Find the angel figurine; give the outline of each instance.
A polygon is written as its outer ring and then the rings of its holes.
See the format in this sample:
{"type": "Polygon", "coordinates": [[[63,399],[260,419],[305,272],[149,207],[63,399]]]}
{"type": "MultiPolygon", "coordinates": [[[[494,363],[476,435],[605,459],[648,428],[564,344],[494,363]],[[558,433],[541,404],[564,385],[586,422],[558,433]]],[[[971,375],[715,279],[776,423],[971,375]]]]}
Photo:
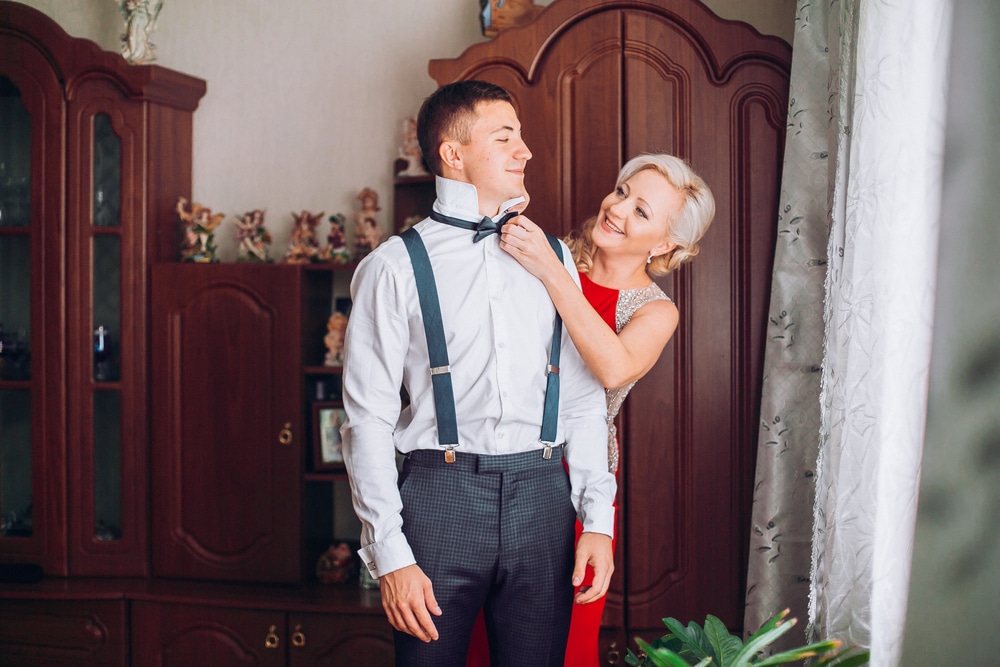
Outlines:
{"type": "Polygon", "coordinates": [[[269,263],[273,261],[269,254],[268,246],[272,241],[271,234],[264,229],[264,211],[260,209],[245,213],[242,218],[238,218],[233,222],[237,227],[235,238],[238,244],[237,257],[237,262],[258,262],[269,263]]]}
{"type": "Polygon", "coordinates": [[[162,0],[115,0],[125,21],[126,32],[121,35],[122,42],[121,53],[125,60],[131,64],[147,64],[155,61],[155,45],[149,41],[162,7],[162,0]]]}
{"type": "Polygon", "coordinates": [[[324,213],[314,214],[304,209],[300,214],[292,213],[295,221],[290,238],[288,249],[284,257],[285,263],[294,264],[308,264],[317,260],[319,253],[319,245],[316,235],[316,229],[324,213]]]}
{"type": "Polygon", "coordinates": [[[345,333],[348,321],[348,317],[340,312],[334,312],[329,319],[327,325],[327,333],[324,337],[324,344],[327,349],[324,359],[324,366],[333,367],[341,366],[343,362],[343,352],[345,333]]]}
{"type": "Polygon", "coordinates": [[[214,231],[225,217],[224,213],[213,214],[211,209],[194,202],[188,209],[188,200],[182,196],[175,207],[183,228],[183,237],[181,243],[181,260],[188,262],[210,263],[218,261],[214,241],[214,231]]]}
{"type": "Polygon", "coordinates": [[[320,250],[319,257],[324,261],[329,261],[338,265],[344,265],[349,263],[351,259],[349,247],[348,249],[344,228],[345,216],[341,213],[336,213],[329,217],[330,227],[327,237],[327,245],[320,250]]]}
{"type": "Polygon", "coordinates": [[[402,144],[399,149],[399,157],[407,160],[407,167],[396,175],[402,177],[425,176],[430,174],[423,165],[423,160],[417,134],[417,124],[415,119],[411,117],[404,119],[402,127],[402,144]]]}
{"type": "Polygon", "coordinates": [[[359,260],[368,254],[382,242],[383,234],[375,215],[377,211],[381,210],[378,204],[378,194],[370,188],[365,187],[359,194],[358,198],[361,203],[361,209],[355,213],[355,222],[354,231],[356,255],[359,260]]]}

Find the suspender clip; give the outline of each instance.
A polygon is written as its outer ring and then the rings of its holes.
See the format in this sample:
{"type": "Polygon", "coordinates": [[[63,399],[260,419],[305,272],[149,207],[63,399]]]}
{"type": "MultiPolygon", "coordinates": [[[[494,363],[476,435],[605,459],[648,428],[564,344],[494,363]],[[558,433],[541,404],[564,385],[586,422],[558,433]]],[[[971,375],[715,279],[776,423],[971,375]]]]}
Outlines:
{"type": "Polygon", "coordinates": [[[445,462],[452,465],[456,460],[455,449],[454,445],[445,447],[445,462]]]}
{"type": "Polygon", "coordinates": [[[550,460],[552,456],[553,443],[545,442],[543,440],[543,446],[544,446],[542,458],[545,460],[550,460]]]}

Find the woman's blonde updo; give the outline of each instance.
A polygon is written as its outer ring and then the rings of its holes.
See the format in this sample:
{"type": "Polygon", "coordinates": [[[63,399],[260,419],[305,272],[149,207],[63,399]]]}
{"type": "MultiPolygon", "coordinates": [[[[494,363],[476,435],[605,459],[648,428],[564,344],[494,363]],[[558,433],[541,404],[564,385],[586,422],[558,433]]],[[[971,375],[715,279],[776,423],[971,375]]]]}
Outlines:
{"type": "MultiPolygon", "coordinates": [[[[647,169],[655,170],[680,192],[684,199],[684,205],[669,222],[665,240],[676,247],[662,255],[654,256],[645,269],[653,277],[665,275],[694,258],[699,252],[698,243],[709,227],[715,215],[715,200],[707,184],[680,158],[667,154],[642,154],[628,161],[619,172],[616,188],[640,171],[647,169]]],[[[597,220],[596,216],[586,220],[581,230],[572,232],[566,241],[573,254],[577,269],[583,273],[589,273],[596,248],[592,240],[592,232],[597,220]]]]}

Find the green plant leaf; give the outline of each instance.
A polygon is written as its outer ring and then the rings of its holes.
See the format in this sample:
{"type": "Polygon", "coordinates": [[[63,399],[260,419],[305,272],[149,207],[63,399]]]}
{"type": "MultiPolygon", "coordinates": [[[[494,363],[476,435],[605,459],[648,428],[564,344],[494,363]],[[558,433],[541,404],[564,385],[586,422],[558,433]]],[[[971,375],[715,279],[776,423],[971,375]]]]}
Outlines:
{"type": "MultiPolygon", "coordinates": [[[[656,667],[690,667],[690,665],[686,660],[676,653],[667,649],[654,647],[640,639],[636,639],[636,644],[647,654],[647,659],[653,663],[656,667]]],[[[700,664],[708,665],[712,660],[709,659],[700,664]]]]}
{"type": "Polygon", "coordinates": [[[682,642],[685,650],[690,652],[692,656],[699,660],[709,657],[713,657],[708,646],[708,642],[703,631],[697,624],[693,622],[686,628],[678,621],[671,617],[662,620],[675,636],[682,642]]]}
{"type": "Polygon", "coordinates": [[[704,633],[710,645],[720,667],[729,667],[742,648],[744,643],[737,637],[731,634],[723,622],[715,616],[709,615],[706,617],[704,633]]]}
{"type": "Polygon", "coordinates": [[[730,667],[746,667],[752,664],[758,652],[762,650],[788,631],[795,625],[796,619],[791,619],[786,622],[782,622],[785,614],[781,614],[764,625],[758,632],[751,636],[733,661],[730,667]]]}
{"type": "Polygon", "coordinates": [[[829,655],[823,656],[820,661],[814,663],[814,667],[858,667],[864,665],[868,665],[870,660],[870,652],[867,650],[860,650],[856,647],[850,647],[829,655]]]}
{"type": "Polygon", "coordinates": [[[758,667],[762,667],[774,665],[782,665],[822,655],[827,653],[832,650],[837,649],[842,643],[838,640],[830,640],[806,646],[799,647],[779,653],[757,662],[758,667]]]}

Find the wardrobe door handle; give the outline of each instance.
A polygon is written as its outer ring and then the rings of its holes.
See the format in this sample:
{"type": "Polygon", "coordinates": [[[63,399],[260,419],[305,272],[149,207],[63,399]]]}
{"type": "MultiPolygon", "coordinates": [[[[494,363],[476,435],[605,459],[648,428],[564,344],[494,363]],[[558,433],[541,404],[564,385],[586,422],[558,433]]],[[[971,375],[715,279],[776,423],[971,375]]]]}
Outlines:
{"type": "Polygon", "coordinates": [[[276,649],[279,644],[279,638],[276,632],[276,625],[271,625],[267,634],[265,637],[264,644],[265,648],[270,649],[276,649]]]}
{"type": "Polygon", "coordinates": [[[292,443],[293,436],[291,428],[291,422],[286,422],[280,432],[278,440],[280,444],[284,445],[288,445],[292,443]]]}
{"type": "Polygon", "coordinates": [[[615,665],[620,664],[620,660],[621,654],[617,646],[617,642],[611,642],[607,655],[607,665],[615,665]]]}

